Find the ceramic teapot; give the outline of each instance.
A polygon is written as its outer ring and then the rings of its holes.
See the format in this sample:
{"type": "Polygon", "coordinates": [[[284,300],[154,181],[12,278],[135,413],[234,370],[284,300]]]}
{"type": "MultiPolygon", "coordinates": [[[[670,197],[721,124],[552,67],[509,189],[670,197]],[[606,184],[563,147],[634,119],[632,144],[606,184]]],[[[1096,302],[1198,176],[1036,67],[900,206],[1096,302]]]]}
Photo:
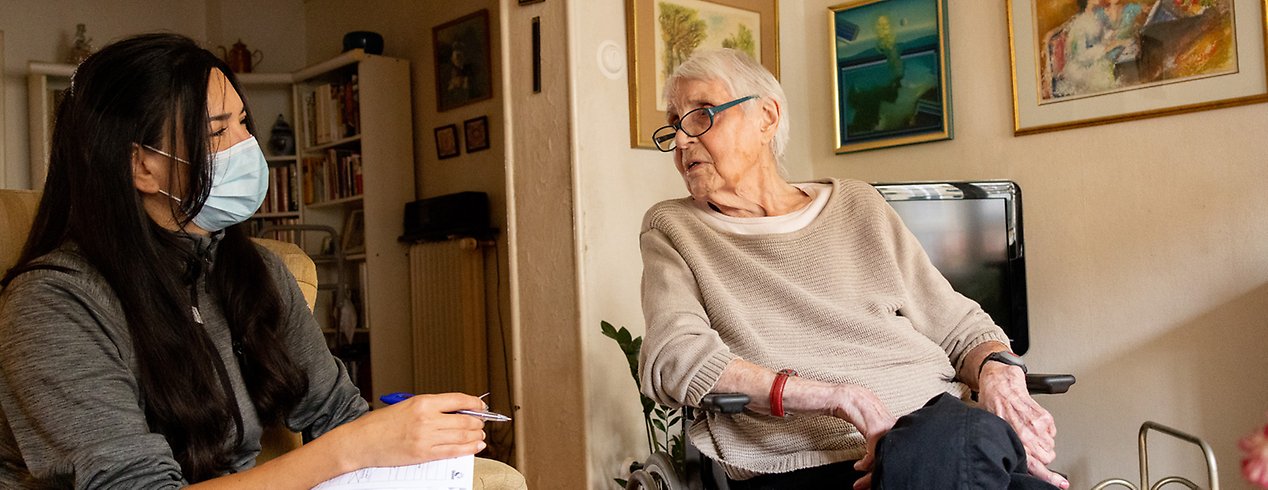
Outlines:
{"type": "Polygon", "coordinates": [[[263,54],[258,49],[254,50],[249,50],[245,44],[239,39],[227,52],[224,46],[218,46],[223,59],[232,71],[236,73],[251,73],[253,66],[257,66],[263,61],[263,54]]]}

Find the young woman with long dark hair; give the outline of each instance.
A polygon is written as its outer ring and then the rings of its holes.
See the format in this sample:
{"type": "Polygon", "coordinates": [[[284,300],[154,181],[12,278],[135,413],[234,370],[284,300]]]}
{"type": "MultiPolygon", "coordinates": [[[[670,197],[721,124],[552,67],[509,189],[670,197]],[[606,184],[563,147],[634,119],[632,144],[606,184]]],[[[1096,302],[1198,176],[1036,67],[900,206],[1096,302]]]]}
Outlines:
{"type": "Polygon", "coordinates": [[[31,234],[17,265],[0,282],[0,488],[153,488],[233,486],[239,488],[308,488],[338,474],[369,466],[394,466],[475,453],[484,448],[481,420],[444,412],[484,408],[481,400],[465,394],[423,395],[371,413],[342,366],[331,354],[294,280],[279,259],[251,242],[240,224],[258,208],[267,188],[267,166],[236,79],[222,60],[179,35],[155,34],[133,37],[105,47],[78,67],[57,113],[46,186],[31,234]],[[262,428],[274,423],[304,432],[310,443],[254,469],[262,428]]]}

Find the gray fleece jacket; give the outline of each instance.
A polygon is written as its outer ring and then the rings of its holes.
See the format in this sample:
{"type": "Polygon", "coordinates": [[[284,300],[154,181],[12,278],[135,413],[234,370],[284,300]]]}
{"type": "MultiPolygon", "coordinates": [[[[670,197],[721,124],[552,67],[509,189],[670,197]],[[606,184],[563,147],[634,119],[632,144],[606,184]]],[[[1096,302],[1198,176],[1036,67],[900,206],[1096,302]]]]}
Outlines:
{"type": "MultiPolygon", "coordinates": [[[[0,296],[0,488],[155,489],[179,488],[187,484],[166,438],[149,430],[138,384],[137,362],[123,310],[111,288],[73,245],[69,244],[37,261],[58,269],[36,269],[19,275],[0,296]]],[[[367,412],[368,405],[351,382],[343,365],[329,353],[323,336],[294,279],[279,258],[261,248],[270,275],[259,279],[274,281],[284,304],[283,313],[285,347],[308,377],[309,391],[285,421],[288,427],[316,437],[367,412]]],[[[222,299],[200,279],[197,286],[199,311],[226,367],[243,419],[243,441],[231,449],[234,472],[250,468],[260,450],[261,425],[244,384],[221,307],[222,299]]],[[[217,238],[193,237],[190,243],[212,258],[217,238]]],[[[225,446],[233,446],[236,438],[231,429],[225,446]]]]}

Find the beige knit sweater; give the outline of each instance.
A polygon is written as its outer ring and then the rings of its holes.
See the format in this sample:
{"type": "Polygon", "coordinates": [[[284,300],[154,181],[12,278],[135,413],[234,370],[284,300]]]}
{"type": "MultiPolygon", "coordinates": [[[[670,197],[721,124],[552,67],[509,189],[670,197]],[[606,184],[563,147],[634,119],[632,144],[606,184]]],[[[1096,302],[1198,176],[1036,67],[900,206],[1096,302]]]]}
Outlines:
{"type": "MultiPolygon", "coordinates": [[[[692,215],[690,198],[661,202],[646,212],[641,237],[643,263],[642,303],[647,329],[639,360],[643,392],[663,405],[695,405],[711,390],[730,361],[739,357],[773,370],[793,368],[804,377],[826,382],[858,384],[873,390],[896,417],[910,413],[941,392],[959,393],[963,387],[952,380],[966,353],[984,341],[1008,342],[1006,336],[974,302],[955,292],[930,262],[917,241],[874,188],[863,182],[832,180],[833,192],[823,212],[805,228],[787,234],[741,235],[717,231],[692,215]]],[[[859,458],[865,454],[865,441],[853,426],[833,417],[812,415],[775,418],[763,413],[745,412],[734,416],[709,413],[689,429],[692,442],[706,455],[720,460],[733,478],[788,471],[859,458]]]]}

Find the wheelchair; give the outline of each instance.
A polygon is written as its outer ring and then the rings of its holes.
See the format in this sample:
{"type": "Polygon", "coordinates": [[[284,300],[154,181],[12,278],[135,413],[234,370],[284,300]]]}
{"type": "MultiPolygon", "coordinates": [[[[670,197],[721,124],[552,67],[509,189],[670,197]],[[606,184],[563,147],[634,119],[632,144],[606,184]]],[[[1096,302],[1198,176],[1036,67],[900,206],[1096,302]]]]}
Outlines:
{"type": "MultiPolygon", "coordinates": [[[[625,486],[625,490],[729,490],[728,481],[721,466],[711,459],[705,456],[691,443],[687,430],[693,418],[693,407],[684,407],[682,427],[685,448],[682,468],[678,468],[670,455],[664,452],[655,452],[641,462],[634,462],[630,468],[631,473],[625,486]]],[[[1076,381],[1074,376],[1069,374],[1026,374],[1027,390],[1033,394],[1064,394],[1076,381]]],[[[715,393],[704,396],[698,409],[725,414],[741,413],[750,400],[747,395],[730,393],[715,393]]]]}

